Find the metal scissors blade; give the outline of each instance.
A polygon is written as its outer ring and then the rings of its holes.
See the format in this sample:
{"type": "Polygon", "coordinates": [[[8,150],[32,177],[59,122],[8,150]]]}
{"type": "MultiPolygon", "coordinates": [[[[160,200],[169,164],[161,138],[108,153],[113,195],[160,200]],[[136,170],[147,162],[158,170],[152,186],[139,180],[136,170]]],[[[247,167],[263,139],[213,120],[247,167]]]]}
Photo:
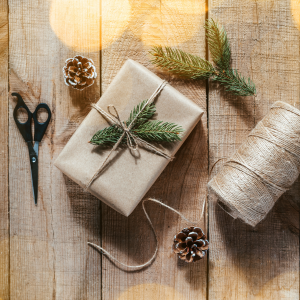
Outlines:
{"type": "Polygon", "coordinates": [[[35,142],[34,146],[33,147],[32,142],[27,142],[29,153],[31,169],[32,187],[33,194],[34,198],[35,205],[37,205],[38,193],[38,152],[39,142],[35,142]]]}

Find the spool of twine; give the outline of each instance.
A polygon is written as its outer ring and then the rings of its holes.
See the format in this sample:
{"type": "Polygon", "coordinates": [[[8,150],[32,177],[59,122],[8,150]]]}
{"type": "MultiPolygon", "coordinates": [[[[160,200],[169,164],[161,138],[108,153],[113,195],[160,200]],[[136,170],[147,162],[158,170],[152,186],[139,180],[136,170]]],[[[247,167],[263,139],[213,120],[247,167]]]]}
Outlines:
{"type": "Polygon", "coordinates": [[[257,125],[249,135],[247,139],[240,147],[230,160],[226,162],[221,170],[208,184],[209,191],[215,193],[218,198],[218,202],[222,208],[235,218],[239,218],[249,225],[254,226],[264,219],[277,200],[285,191],[289,189],[298,177],[300,170],[300,111],[294,107],[284,102],[276,102],[271,108],[269,112],[257,125]]]}

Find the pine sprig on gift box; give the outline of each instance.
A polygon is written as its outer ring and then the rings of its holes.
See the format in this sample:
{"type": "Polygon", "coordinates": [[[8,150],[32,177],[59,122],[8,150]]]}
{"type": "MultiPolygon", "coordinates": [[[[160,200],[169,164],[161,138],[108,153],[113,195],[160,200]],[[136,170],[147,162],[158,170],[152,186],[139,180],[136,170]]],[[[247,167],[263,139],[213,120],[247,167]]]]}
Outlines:
{"type": "Polygon", "coordinates": [[[225,90],[239,96],[247,96],[256,95],[256,90],[255,85],[250,78],[246,79],[239,74],[237,70],[231,68],[231,55],[230,44],[225,29],[212,19],[207,21],[205,26],[206,30],[206,36],[214,67],[210,62],[195,55],[192,55],[179,49],[167,47],[163,48],[159,46],[157,47],[153,47],[150,53],[154,58],[150,61],[155,65],[171,72],[177,75],[192,79],[206,79],[210,78],[214,81],[218,82],[225,87],[225,90]]]}
{"type": "MultiPolygon", "coordinates": [[[[139,104],[131,111],[129,119],[126,121],[126,125],[129,126],[139,112],[142,111],[137,118],[134,123],[131,130],[130,130],[133,135],[138,137],[146,141],[153,142],[171,142],[180,141],[182,132],[184,131],[182,127],[174,123],[160,121],[154,120],[150,121],[149,119],[152,118],[156,110],[155,104],[149,104],[142,110],[145,104],[147,99],[139,104]]],[[[115,144],[120,138],[123,132],[118,126],[113,125],[98,131],[90,141],[91,144],[96,145],[100,145],[115,144]]],[[[127,140],[125,135],[121,143],[126,144],[127,140]]]]}
{"type": "Polygon", "coordinates": [[[111,126],[99,131],[94,135],[90,141],[91,144],[95,145],[114,144],[118,141],[122,134],[122,132],[120,128],[114,125],[111,126]]]}
{"type": "Polygon", "coordinates": [[[155,114],[156,110],[156,108],[154,104],[153,103],[148,105],[142,110],[147,100],[144,100],[131,111],[130,116],[126,123],[127,126],[129,126],[134,119],[137,114],[140,113],[136,121],[135,120],[135,125],[137,125],[141,124],[145,122],[149,119],[155,114]],[[141,114],[140,112],[141,110],[141,114]]]}
{"type": "Polygon", "coordinates": [[[132,130],[133,133],[144,140],[148,141],[159,142],[172,142],[179,141],[181,140],[180,135],[183,131],[182,127],[177,125],[177,124],[167,122],[159,121],[149,121],[145,123],[132,130]]]}

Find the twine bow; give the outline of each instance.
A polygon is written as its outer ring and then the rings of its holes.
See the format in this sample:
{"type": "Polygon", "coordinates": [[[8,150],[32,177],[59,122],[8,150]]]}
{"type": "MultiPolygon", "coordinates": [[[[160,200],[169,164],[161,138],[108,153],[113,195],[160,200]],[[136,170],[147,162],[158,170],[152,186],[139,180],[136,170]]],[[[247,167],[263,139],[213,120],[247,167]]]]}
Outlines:
{"type": "Polygon", "coordinates": [[[155,153],[164,157],[167,159],[172,160],[174,157],[170,156],[156,147],[140,138],[134,134],[131,130],[135,123],[139,115],[147,106],[153,102],[156,97],[162,90],[166,86],[167,82],[163,80],[162,82],[151,96],[145,103],[144,105],[129,125],[127,126],[126,122],[122,122],[118,113],[117,109],[112,105],[107,106],[108,112],[104,111],[102,108],[95,104],[92,104],[92,107],[98,111],[107,121],[110,125],[114,125],[120,128],[123,132],[119,140],[115,143],[113,147],[105,159],[100,167],[91,179],[86,186],[87,190],[93,182],[105,167],[106,163],[110,156],[117,148],[122,141],[125,136],[126,136],[128,148],[133,151],[138,151],[138,144],[140,144],[146,148],[155,152],[155,153]],[[110,112],[112,107],[114,109],[114,113],[110,112]]]}

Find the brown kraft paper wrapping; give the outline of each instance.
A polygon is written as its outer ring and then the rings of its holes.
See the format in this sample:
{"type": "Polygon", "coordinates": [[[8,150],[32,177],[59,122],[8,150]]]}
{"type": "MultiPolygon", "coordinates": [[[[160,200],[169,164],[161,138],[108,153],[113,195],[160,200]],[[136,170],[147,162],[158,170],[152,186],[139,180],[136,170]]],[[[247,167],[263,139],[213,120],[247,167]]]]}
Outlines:
{"type": "MultiPolygon", "coordinates": [[[[127,147],[119,147],[110,157],[106,166],[99,176],[93,182],[87,190],[92,194],[117,211],[124,215],[129,216],[169,162],[169,160],[139,146],[138,154],[133,155],[127,147]]],[[[95,174],[113,147],[95,146],[87,143],[97,131],[109,126],[106,120],[93,108],[66,145],[56,160],[55,165],[67,176],[84,188],[95,174]]],[[[143,100],[148,99],[162,82],[160,78],[138,63],[128,59],[98,102],[98,106],[107,111],[107,105],[114,105],[119,113],[121,120],[127,120],[132,109],[143,100]]],[[[203,110],[172,87],[168,83],[155,100],[156,112],[154,119],[171,122],[181,125],[185,131],[180,142],[168,143],[163,149],[160,145],[154,144],[171,156],[175,154],[202,116],[203,110]]]]}

